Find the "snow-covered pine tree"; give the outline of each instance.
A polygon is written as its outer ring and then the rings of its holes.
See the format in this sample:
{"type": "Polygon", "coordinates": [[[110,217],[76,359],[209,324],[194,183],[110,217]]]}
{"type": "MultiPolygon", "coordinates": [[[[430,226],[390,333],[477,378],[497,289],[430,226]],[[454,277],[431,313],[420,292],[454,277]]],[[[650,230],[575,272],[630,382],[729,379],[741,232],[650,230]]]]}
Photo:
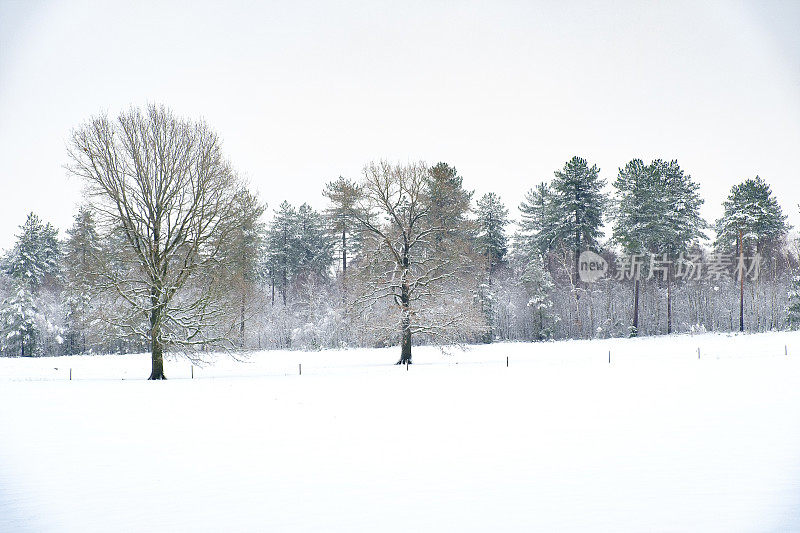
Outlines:
{"type": "Polygon", "coordinates": [[[544,340],[552,338],[553,334],[552,327],[555,317],[552,312],[553,304],[551,293],[554,287],[552,277],[545,267],[541,257],[537,254],[532,254],[526,257],[522,257],[522,266],[520,278],[523,284],[528,298],[527,307],[533,315],[535,327],[534,333],[536,340],[544,340]]]}
{"type": "Polygon", "coordinates": [[[785,237],[790,229],[781,208],[770,187],[761,177],[757,176],[732,187],[729,195],[723,204],[724,212],[721,218],[716,221],[717,238],[714,247],[721,252],[728,253],[738,250],[737,243],[741,230],[745,252],[751,254],[757,251],[763,255],[767,255],[781,248],[785,237]]]}
{"type": "Polygon", "coordinates": [[[508,247],[506,232],[506,227],[509,223],[508,212],[497,194],[491,192],[482,196],[477,203],[477,225],[476,244],[479,254],[486,259],[487,271],[490,273],[500,265],[505,259],[508,247]]]}
{"type": "Polygon", "coordinates": [[[490,343],[493,337],[494,319],[492,278],[494,273],[505,260],[508,247],[505,227],[509,224],[508,212],[497,194],[491,192],[482,196],[477,203],[476,236],[475,240],[477,252],[485,261],[485,282],[480,284],[480,295],[481,305],[486,316],[488,328],[486,339],[490,343]]]}
{"type": "Polygon", "coordinates": [[[272,220],[269,224],[267,234],[267,266],[272,288],[272,302],[274,306],[275,290],[279,291],[284,307],[287,303],[289,286],[292,278],[296,274],[300,259],[298,255],[298,217],[296,209],[286,201],[283,201],[275,212],[272,220]]]}
{"type": "Polygon", "coordinates": [[[58,276],[60,269],[60,252],[57,231],[50,223],[44,224],[38,216],[31,212],[28,216],[26,222],[21,226],[15,245],[5,260],[5,270],[13,279],[26,282],[34,293],[45,283],[52,280],[58,276]]]}
{"type": "Polygon", "coordinates": [[[297,240],[295,244],[297,248],[297,273],[305,283],[311,279],[326,279],[333,260],[333,242],[326,226],[326,222],[322,215],[305,203],[297,210],[297,240]]]}
{"type": "Polygon", "coordinates": [[[238,317],[239,345],[242,349],[245,345],[245,327],[248,316],[249,303],[257,293],[256,284],[263,276],[266,233],[266,227],[261,218],[266,209],[266,205],[261,203],[257,195],[242,186],[233,198],[237,205],[235,225],[227,241],[222,244],[221,262],[225,264],[230,289],[239,309],[238,317]]]}
{"type": "Polygon", "coordinates": [[[429,174],[426,181],[425,200],[430,207],[428,215],[427,225],[436,230],[434,243],[439,243],[446,239],[450,240],[457,239],[465,243],[471,236],[473,229],[467,217],[471,210],[471,203],[474,192],[463,188],[463,178],[458,174],[456,169],[443,162],[439,162],[429,169],[429,174]]]}
{"type": "Polygon", "coordinates": [[[14,280],[12,292],[0,305],[0,324],[2,328],[0,332],[0,346],[5,355],[33,356],[39,354],[39,341],[41,336],[37,322],[39,313],[35,298],[28,282],[23,280],[14,280]]]}
{"type": "Polygon", "coordinates": [[[579,287],[579,255],[582,249],[594,249],[597,245],[597,239],[601,234],[602,219],[606,203],[606,197],[602,190],[605,183],[599,176],[599,168],[595,165],[589,166],[586,160],[576,156],[566,162],[563,168],[554,173],[555,177],[551,185],[553,193],[553,210],[556,220],[560,221],[555,237],[563,242],[566,248],[572,250],[574,269],[573,274],[574,286],[579,287]]]}
{"type": "Polygon", "coordinates": [[[545,255],[553,249],[559,231],[560,221],[557,217],[554,209],[553,192],[546,182],[542,182],[527,192],[524,199],[519,206],[521,217],[519,224],[519,232],[517,238],[528,242],[523,245],[525,248],[536,249],[539,255],[545,255]]]}
{"type": "MultiPolygon", "coordinates": [[[[761,177],[757,176],[732,187],[730,194],[723,203],[724,213],[716,222],[717,237],[714,246],[717,252],[723,254],[734,254],[738,256],[753,256],[757,254],[766,259],[765,264],[769,267],[774,266],[772,259],[778,257],[786,242],[786,236],[790,228],[786,221],[786,217],[767,183],[761,177]],[[741,236],[741,249],[739,244],[741,236]]],[[[744,279],[741,278],[739,288],[739,331],[745,331],[744,279]]],[[[756,303],[754,292],[753,294],[754,308],[756,303]]]]}
{"type": "MultiPolygon", "coordinates": [[[[700,216],[699,209],[703,202],[698,193],[699,186],[680,167],[676,161],[655,160],[648,165],[639,159],[634,159],[621,168],[615,181],[614,216],[612,235],[614,240],[621,245],[625,254],[647,254],[666,255],[668,259],[674,261],[678,254],[687,250],[689,245],[704,236],[703,231],[706,225],[700,216]]],[[[634,281],[634,300],[631,336],[637,335],[639,327],[639,278],[648,274],[642,270],[634,281]]],[[[667,333],[671,332],[671,291],[670,280],[673,266],[667,265],[667,333]]],[[[642,269],[646,266],[642,257],[642,269]]]]}
{"type": "Polygon", "coordinates": [[[658,247],[657,253],[666,254],[671,261],[667,268],[667,334],[672,333],[672,290],[671,283],[678,256],[687,252],[691,246],[707,238],[703,231],[709,226],[700,214],[700,208],[704,202],[699,193],[699,185],[681,169],[676,160],[668,161],[656,160],[651,163],[654,172],[658,175],[666,202],[667,209],[663,214],[663,227],[662,234],[663,240],[658,247]]]}
{"type": "Polygon", "coordinates": [[[361,192],[359,184],[340,176],[337,180],[327,183],[322,193],[330,202],[324,213],[328,222],[328,226],[335,243],[335,248],[341,259],[341,271],[344,279],[347,270],[348,260],[352,261],[358,253],[362,239],[362,228],[354,214],[357,208],[361,192]]]}
{"type": "Polygon", "coordinates": [[[66,350],[70,353],[85,353],[89,348],[90,326],[95,305],[97,261],[102,248],[91,209],[85,205],[80,207],[74,218],[73,225],[67,231],[67,238],[64,244],[64,257],[63,261],[65,282],[63,299],[66,309],[66,350]]]}
{"type": "Polygon", "coordinates": [[[791,281],[788,297],[789,297],[788,316],[788,321],[790,328],[795,330],[800,329],[800,275],[793,275],[791,281]]]}

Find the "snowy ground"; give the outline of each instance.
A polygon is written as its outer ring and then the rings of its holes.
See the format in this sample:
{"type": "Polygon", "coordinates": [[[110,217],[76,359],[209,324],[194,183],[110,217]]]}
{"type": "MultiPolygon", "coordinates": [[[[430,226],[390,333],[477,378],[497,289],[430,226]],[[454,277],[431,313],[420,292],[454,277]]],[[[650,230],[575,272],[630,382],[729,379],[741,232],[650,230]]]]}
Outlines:
{"type": "Polygon", "coordinates": [[[637,531],[800,531],[800,334],[787,333],[740,336],[704,335],[621,340],[480,346],[446,355],[431,348],[414,348],[415,364],[408,369],[391,365],[399,350],[256,353],[245,363],[223,358],[193,373],[185,360],[170,360],[165,367],[169,382],[146,382],[150,363],[145,355],[0,360],[0,531],[165,531],[637,531]]]}

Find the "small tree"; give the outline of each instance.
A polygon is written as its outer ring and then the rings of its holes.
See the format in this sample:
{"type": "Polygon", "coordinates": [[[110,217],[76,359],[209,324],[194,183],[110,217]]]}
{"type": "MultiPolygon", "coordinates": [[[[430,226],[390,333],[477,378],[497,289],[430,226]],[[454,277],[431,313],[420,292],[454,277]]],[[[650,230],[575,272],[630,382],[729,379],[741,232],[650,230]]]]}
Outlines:
{"type": "Polygon", "coordinates": [[[0,345],[4,353],[15,354],[22,356],[33,356],[38,354],[40,334],[37,322],[38,308],[32,292],[29,287],[28,283],[21,281],[16,281],[12,289],[12,294],[3,301],[0,307],[0,336],[0,345]]]}
{"type": "Polygon", "coordinates": [[[534,333],[537,340],[545,340],[551,338],[553,334],[549,324],[555,319],[552,313],[553,302],[551,296],[554,286],[551,276],[545,268],[540,256],[533,255],[524,263],[520,278],[528,298],[527,305],[535,320],[535,329],[534,333]]]}
{"type": "Polygon", "coordinates": [[[234,194],[239,189],[236,176],[222,154],[220,139],[203,123],[178,118],[166,108],[151,105],[145,110],[132,109],[112,121],[105,116],[97,116],[73,132],[69,152],[71,173],[82,178],[87,186],[88,200],[108,232],[120,231],[128,244],[118,259],[125,267],[103,271],[104,287],[114,291],[130,309],[129,320],[122,321],[121,326],[150,340],[152,370],[149,379],[164,379],[163,352],[171,347],[193,348],[226,342],[230,324],[219,301],[218,289],[210,273],[218,262],[220,249],[236,226],[234,194]]]}
{"type": "Polygon", "coordinates": [[[788,321],[791,328],[795,330],[800,329],[800,275],[796,275],[791,277],[791,283],[789,289],[789,294],[788,321]]]}

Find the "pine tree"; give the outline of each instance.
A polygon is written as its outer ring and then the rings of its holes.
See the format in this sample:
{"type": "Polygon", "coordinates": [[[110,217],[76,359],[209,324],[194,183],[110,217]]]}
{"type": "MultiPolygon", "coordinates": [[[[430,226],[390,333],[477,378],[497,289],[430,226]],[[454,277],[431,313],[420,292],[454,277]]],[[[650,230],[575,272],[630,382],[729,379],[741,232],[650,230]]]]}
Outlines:
{"type": "Polygon", "coordinates": [[[228,266],[231,288],[238,293],[239,319],[239,347],[245,347],[245,329],[248,295],[252,295],[255,291],[255,284],[263,275],[263,258],[265,253],[266,228],[261,218],[267,207],[261,203],[257,195],[242,187],[234,197],[234,201],[237,205],[235,226],[227,241],[223,243],[222,261],[228,266]]]}
{"type": "Polygon", "coordinates": [[[468,240],[471,235],[472,228],[467,219],[471,206],[473,191],[468,191],[463,188],[463,178],[457,174],[457,170],[446,163],[440,162],[429,169],[426,194],[427,196],[426,203],[430,206],[426,224],[437,229],[433,243],[439,243],[446,239],[451,240],[458,239],[464,241],[468,240]]]}
{"type": "Polygon", "coordinates": [[[494,270],[504,261],[507,250],[507,238],[505,229],[509,222],[508,217],[508,212],[497,194],[490,192],[481,197],[477,204],[477,229],[476,242],[478,251],[486,260],[487,270],[490,274],[494,270]]]}
{"type": "Polygon", "coordinates": [[[336,181],[329,182],[322,193],[331,202],[325,211],[330,231],[336,243],[336,249],[341,259],[341,270],[344,278],[347,270],[348,258],[352,261],[360,246],[362,238],[361,225],[356,218],[361,192],[358,184],[340,176],[336,181]]]}
{"type": "Polygon", "coordinates": [[[800,329],[800,275],[796,275],[792,277],[788,295],[789,297],[788,318],[789,326],[795,330],[800,329]]]}
{"type": "Polygon", "coordinates": [[[551,275],[546,269],[540,256],[534,255],[523,259],[523,264],[520,277],[528,298],[527,307],[535,315],[535,329],[534,333],[537,340],[544,340],[552,338],[553,334],[550,324],[554,319],[552,312],[553,302],[551,296],[554,286],[551,275]]]}
{"type": "Polygon", "coordinates": [[[279,292],[284,306],[287,304],[289,285],[297,270],[299,262],[297,241],[298,237],[298,215],[294,207],[285,200],[275,212],[267,233],[267,266],[272,285],[272,302],[274,306],[276,287],[279,292]]]}
{"type": "Polygon", "coordinates": [[[718,251],[723,252],[739,251],[737,243],[741,231],[744,249],[749,253],[758,252],[764,255],[779,250],[789,229],[786,217],[767,183],[757,175],[755,179],[748,179],[732,188],[730,194],[723,204],[724,212],[721,218],[716,221],[717,238],[715,244],[718,251]]]}
{"type": "Polygon", "coordinates": [[[297,210],[297,240],[295,244],[297,248],[295,255],[297,259],[297,271],[306,281],[310,278],[321,279],[327,277],[333,258],[333,243],[327,230],[324,218],[316,211],[305,203],[297,210]]]}
{"type": "Polygon", "coordinates": [[[554,236],[572,250],[574,266],[573,278],[575,287],[579,286],[579,256],[582,248],[587,249],[597,248],[597,239],[601,233],[602,217],[606,202],[606,196],[601,192],[605,182],[599,178],[599,168],[595,165],[589,166],[586,160],[576,156],[567,162],[562,169],[555,172],[555,178],[552,183],[554,215],[561,221],[554,236]]]}
{"type": "Polygon", "coordinates": [[[36,214],[30,212],[25,223],[20,228],[21,232],[18,236],[14,248],[6,259],[5,270],[14,279],[28,283],[34,294],[46,282],[58,276],[60,264],[60,254],[57,231],[50,223],[44,224],[36,214]]]}
{"type": "Polygon", "coordinates": [[[94,305],[94,294],[97,281],[94,275],[96,263],[101,249],[101,245],[93,215],[88,206],[81,206],[74,218],[73,226],[67,231],[67,238],[64,244],[64,267],[65,281],[64,300],[66,308],[67,348],[70,353],[86,352],[88,331],[94,305]]]}
{"type": "MultiPolygon", "coordinates": [[[[641,159],[634,159],[621,169],[614,183],[615,191],[613,239],[622,246],[625,253],[630,255],[651,254],[666,256],[668,261],[674,261],[680,253],[685,252],[691,243],[705,237],[702,231],[706,225],[698,212],[703,202],[699,195],[699,187],[680,167],[676,161],[655,160],[647,166],[641,159]]],[[[634,306],[631,336],[637,335],[639,326],[639,276],[634,279],[634,306]]],[[[667,262],[667,332],[671,333],[671,279],[672,265],[667,262]]]]}
{"type": "Polygon", "coordinates": [[[558,236],[560,221],[554,209],[553,192],[547,184],[543,182],[527,192],[523,201],[519,206],[521,217],[519,227],[518,242],[519,246],[528,250],[528,255],[544,255],[553,250],[558,236]]]}
{"type": "Polygon", "coordinates": [[[508,211],[496,194],[490,192],[481,197],[477,204],[477,232],[475,241],[478,254],[485,258],[485,283],[481,284],[479,297],[488,323],[487,342],[493,339],[494,319],[492,278],[498,267],[504,262],[507,251],[507,238],[505,229],[509,222],[508,217],[508,211]]]}
{"type": "Polygon", "coordinates": [[[29,283],[23,280],[16,280],[11,295],[4,300],[0,306],[0,324],[2,328],[0,332],[0,343],[3,353],[10,355],[31,356],[38,355],[40,334],[37,322],[38,308],[29,283]]]}

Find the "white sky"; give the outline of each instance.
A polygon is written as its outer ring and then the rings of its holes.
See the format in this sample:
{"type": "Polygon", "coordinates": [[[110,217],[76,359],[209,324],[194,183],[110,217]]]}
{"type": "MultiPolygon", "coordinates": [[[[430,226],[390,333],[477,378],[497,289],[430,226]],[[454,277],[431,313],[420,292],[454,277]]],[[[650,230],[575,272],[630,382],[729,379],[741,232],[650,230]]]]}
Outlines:
{"type": "Polygon", "coordinates": [[[675,159],[701,184],[707,218],[714,220],[731,185],[759,173],[771,184],[792,224],[800,227],[800,170],[800,2],[573,2],[566,6],[559,2],[287,2],[268,4],[221,2],[49,2],[0,0],[0,249],[9,247],[28,210],[66,230],[80,196],[80,183],[65,174],[66,140],[71,129],[103,109],[114,115],[132,104],[165,103],[180,114],[205,118],[222,137],[228,157],[273,209],[283,200],[323,207],[322,186],[339,175],[356,178],[365,163],[374,159],[445,161],[455,166],[477,196],[489,191],[499,192],[515,216],[524,191],[546,179],[573,154],[597,163],[608,182],[631,157],[675,159]]]}

